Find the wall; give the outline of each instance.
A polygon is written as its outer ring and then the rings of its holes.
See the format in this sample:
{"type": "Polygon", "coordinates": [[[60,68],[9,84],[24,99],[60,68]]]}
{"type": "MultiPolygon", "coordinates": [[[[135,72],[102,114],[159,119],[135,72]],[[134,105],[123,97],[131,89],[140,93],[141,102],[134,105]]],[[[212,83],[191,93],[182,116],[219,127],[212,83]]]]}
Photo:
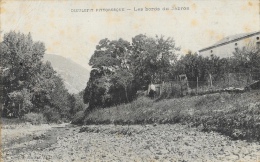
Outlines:
{"type": "Polygon", "coordinates": [[[231,41],[231,42],[224,45],[223,45],[208,49],[204,51],[199,52],[200,55],[205,56],[209,56],[213,54],[218,56],[222,58],[225,57],[231,57],[235,51],[235,48],[240,48],[240,49],[244,47],[245,46],[247,46],[249,42],[256,44],[256,42],[260,42],[260,34],[258,34],[247,38],[236,41],[231,41]],[[257,41],[257,37],[259,38],[257,41]]]}

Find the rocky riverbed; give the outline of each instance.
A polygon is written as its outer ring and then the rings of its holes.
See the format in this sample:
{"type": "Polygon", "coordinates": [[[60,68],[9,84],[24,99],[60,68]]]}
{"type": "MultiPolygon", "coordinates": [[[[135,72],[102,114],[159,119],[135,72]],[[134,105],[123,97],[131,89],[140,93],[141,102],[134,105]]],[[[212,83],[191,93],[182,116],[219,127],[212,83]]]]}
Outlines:
{"type": "Polygon", "coordinates": [[[64,124],[62,125],[52,125],[28,126],[14,129],[10,128],[2,128],[2,153],[4,162],[15,161],[13,162],[27,161],[54,161],[69,162],[74,161],[78,162],[93,161],[183,161],[219,161],[260,162],[260,144],[257,142],[235,141],[225,136],[212,132],[209,133],[203,132],[196,128],[189,128],[188,126],[176,124],[172,125],[135,125],[127,126],[103,125],[77,126],[64,124]]]}

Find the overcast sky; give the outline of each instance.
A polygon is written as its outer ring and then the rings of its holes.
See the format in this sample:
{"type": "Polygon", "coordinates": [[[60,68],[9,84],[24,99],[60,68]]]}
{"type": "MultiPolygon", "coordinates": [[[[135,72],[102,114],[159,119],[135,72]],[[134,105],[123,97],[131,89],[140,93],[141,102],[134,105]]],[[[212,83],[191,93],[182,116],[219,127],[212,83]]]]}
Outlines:
{"type": "Polygon", "coordinates": [[[131,0],[115,1],[107,1],[103,0],[97,1],[65,1],[67,0],[57,1],[52,0],[44,1],[19,1],[5,0],[1,2],[1,40],[3,34],[11,30],[19,31],[23,33],[27,33],[31,32],[33,40],[44,42],[47,50],[46,53],[60,55],[69,58],[85,67],[89,69],[88,61],[100,39],[107,38],[111,40],[121,38],[131,41],[131,38],[141,33],[150,36],[161,35],[174,38],[177,46],[182,48],[182,53],[186,53],[189,50],[196,51],[213,44],[226,36],[260,30],[259,4],[259,0],[212,0],[208,1],[204,0],[170,1],[172,0],[162,1],[147,1],[143,0],[135,1],[131,0]],[[71,9],[99,9],[102,8],[117,8],[132,9],[122,12],[71,12],[71,9]],[[161,11],[134,11],[134,9],[146,7],[152,8],[159,7],[161,11]],[[189,10],[178,10],[162,11],[163,7],[171,8],[174,7],[189,7],[189,10]]]}

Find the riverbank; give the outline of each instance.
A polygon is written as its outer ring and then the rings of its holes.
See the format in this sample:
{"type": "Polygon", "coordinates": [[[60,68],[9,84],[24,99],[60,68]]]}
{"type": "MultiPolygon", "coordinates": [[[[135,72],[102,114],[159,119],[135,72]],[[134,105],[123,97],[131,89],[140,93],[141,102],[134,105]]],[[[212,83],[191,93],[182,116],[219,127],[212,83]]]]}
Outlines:
{"type": "MultiPolygon", "coordinates": [[[[165,124],[153,125],[132,125],[128,126],[114,125],[94,125],[86,126],[62,125],[52,126],[47,129],[40,124],[34,132],[27,126],[27,131],[32,132],[20,138],[29,137],[25,140],[16,141],[11,145],[6,144],[14,139],[5,137],[2,149],[4,162],[29,161],[75,161],[79,162],[90,161],[174,161],[225,161],[256,162],[260,156],[260,145],[256,142],[249,142],[238,140],[235,141],[226,136],[213,132],[202,132],[197,128],[191,128],[186,125],[174,124],[175,125],[165,124]],[[29,138],[30,134],[34,137],[29,138]]],[[[6,136],[8,131],[4,128],[1,133],[6,136]]]]}
{"type": "Polygon", "coordinates": [[[199,96],[187,96],[180,98],[167,99],[156,101],[150,99],[146,97],[141,97],[130,103],[107,108],[103,108],[97,109],[84,117],[80,116],[81,119],[74,119],[74,121],[81,121],[80,124],[90,125],[93,124],[116,124],[120,125],[151,124],[155,123],[166,124],[177,124],[175,123],[187,124],[194,127],[202,127],[203,131],[215,131],[236,139],[260,141],[260,91],[258,90],[242,93],[218,93],[199,96]]]}

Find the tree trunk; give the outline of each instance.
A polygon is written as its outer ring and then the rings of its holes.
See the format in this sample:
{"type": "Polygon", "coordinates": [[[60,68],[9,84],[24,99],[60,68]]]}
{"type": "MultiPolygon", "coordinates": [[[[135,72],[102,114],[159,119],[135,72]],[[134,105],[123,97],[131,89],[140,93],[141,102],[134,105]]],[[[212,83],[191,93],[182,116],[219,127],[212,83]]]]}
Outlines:
{"type": "Polygon", "coordinates": [[[125,93],[127,101],[128,103],[129,101],[127,93],[127,87],[125,87],[125,93]]]}

